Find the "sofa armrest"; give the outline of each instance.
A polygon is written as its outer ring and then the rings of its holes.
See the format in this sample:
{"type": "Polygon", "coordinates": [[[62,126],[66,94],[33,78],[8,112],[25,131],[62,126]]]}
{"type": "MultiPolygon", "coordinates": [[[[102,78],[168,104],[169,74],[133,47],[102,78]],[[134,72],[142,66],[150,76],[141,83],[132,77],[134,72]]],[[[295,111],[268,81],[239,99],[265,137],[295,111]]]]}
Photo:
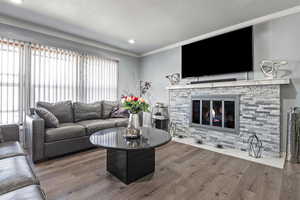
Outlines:
{"type": "Polygon", "coordinates": [[[14,141],[18,141],[20,140],[19,135],[19,125],[15,124],[10,124],[8,125],[0,125],[1,131],[2,137],[3,135],[3,139],[5,142],[14,141]]]}
{"type": "Polygon", "coordinates": [[[45,129],[45,124],[44,120],[35,115],[26,115],[26,142],[28,150],[33,162],[36,162],[44,159],[44,149],[45,129]]]}

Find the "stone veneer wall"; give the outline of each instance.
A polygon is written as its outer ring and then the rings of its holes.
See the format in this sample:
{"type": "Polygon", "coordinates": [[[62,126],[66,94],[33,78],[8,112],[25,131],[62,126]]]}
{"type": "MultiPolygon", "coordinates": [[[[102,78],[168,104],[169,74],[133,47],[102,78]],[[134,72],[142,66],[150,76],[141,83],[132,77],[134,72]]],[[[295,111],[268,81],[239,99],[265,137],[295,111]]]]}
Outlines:
{"type": "Polygon", "coordinates": [[[242,86],[226,87],[208,88],[186,89],[173,89],[169,90],[169,109],[171,121],[177,124],[177,135],[182,135],[202,138],[203,142],[210,145],[222,144],[226,148],[233,148],[243,150],[247,149],[248,145],[247,144],[248,137],[254,133],[262,140],[264,149],[263,154],[274,157],[280,156],[280,85],[263,85],[259,86],[242,86]],[[198,95],[240,95],[240,121],[239,134],[217,131],[200,127],[190,127],[191,105],[192,96],[196,96],[198,95]]]}

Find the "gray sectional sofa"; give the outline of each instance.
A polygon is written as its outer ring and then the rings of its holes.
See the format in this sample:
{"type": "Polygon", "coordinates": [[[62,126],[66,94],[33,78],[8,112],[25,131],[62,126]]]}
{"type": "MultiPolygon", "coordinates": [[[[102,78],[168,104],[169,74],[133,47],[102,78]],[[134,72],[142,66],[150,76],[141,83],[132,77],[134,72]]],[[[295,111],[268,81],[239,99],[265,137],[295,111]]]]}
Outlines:
{"type": "Polygon", "coordinates": [[[1,125],[0,128],[0,139],[1,137],[0,146],[0,200],[22,200],[26,199],[35,200],[42,200],[46,199],[46,198],[40,186],[37,178],[28,161],[25,153],[19,142],[19,129],[18,125],[1,125]]]}
{"type": "Polygon", "coordinates": [[[57,118],[60,124],[55,128],[46,126],[45,119],[43,119],[35,113],[26,116],[26,145],[28,146],[28,150],[33,162],[41,161],[58,156],[86,149],[94,147],[89,140],[90,135],[99,130],[116,127],[126,127],[129,119],[123,116],[114,115],[112,118],[112,112],[119,107],[118,102],[106,101],[95,102],[91,104],[78,103],[72,103],[71,100],[54,104],[43,102],[38,102],[36,109],[40,107],[44,108],[52,112],[57,118]]]}

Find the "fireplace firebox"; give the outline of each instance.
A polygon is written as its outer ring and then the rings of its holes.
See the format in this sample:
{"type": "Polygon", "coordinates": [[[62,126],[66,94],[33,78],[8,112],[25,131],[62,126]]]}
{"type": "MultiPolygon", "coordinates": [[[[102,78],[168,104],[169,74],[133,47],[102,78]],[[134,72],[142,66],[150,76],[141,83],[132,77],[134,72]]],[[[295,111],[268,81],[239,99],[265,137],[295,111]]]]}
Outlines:
{"type": "Polygon", "coordinates": [[[191,108],[191,121],[190,126],[200,126],[204,128],[217,130],[220,131],[225,131],[230,133],[239,134],[239,95],[211,95],[207,96],[196,96],[192,97],[191,108]]]}

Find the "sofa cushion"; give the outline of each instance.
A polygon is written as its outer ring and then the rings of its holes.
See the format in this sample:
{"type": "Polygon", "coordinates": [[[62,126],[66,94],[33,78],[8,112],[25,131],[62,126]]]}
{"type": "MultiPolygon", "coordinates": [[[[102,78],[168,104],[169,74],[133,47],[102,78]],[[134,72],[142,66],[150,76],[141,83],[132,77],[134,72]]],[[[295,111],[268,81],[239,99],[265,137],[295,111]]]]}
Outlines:
{"type": "Polygon", "coordinates": [[[0,196],[0,200],[45,200],[46,198],[41,189],[40,186],[36,185],[30,185],[7,193],[0,196]]]}
{"type": "Polygon", "coordinates": [[[56,116],[60,123],[72,123],[73,121],[73,115],[72,102],[70,101],[64,101],[55,103],[41,102],[37,102],[37,107],[42,107],[48,110],[56,116]]]}
{"type": "Polygon", "coordinates": [[[119,103],[116,101],[103,101],[102,104],[102,118],[105,119],[110,118],[112,112],[114,108],[118,106],[119,103]]]}
{"type": "Polygon", "coordinates": [[[129,111],[126,109],[122,107],[118,106],[114,107],[111,113],[111,117],[114,118],[129,118],[129,111]]]}
{"type": "Polygon", "coordinates": [[[102,102],[86,103],[75,102],[74,104],[73,102],[74,117],[74,121],[76,122],[86,120],[95,119],[99,119],[101,118],[102,110],[102,102]]]}
{"type": "Polygon", "coordinates": [[[59,125],[59,121],[55,115],[48,110],[44,108],[40,107],[39,107],[35,109],[35,111],[40,118],[44,119],[45,123],[45,126],[48,128],[57,128],[59,125]]]}
{"type": "Polygon", "coordinates": [[[5,143],[0,143],[0,159],[2,159],[15,156],[24,155],[25,155],[25,153],[19,142],[3,142],[5,143]]]}
{"type": "Polygon", "coordinates": [[[19,141],[19,125],[17,124],[2,124],[0,129],[1,129],[3,140],[4,142],[13,141],[19,141]]]}
{"type": "MultiPolygon", "coordinates": [[[[87,131],[87,135],[90,135],[100,130],[109,128],[113,128],[121,125],[122,123],[119,118],[108,118],[110,119],[106,119],[90,120],[83,121],[76,123],[85,127],[87,131]]],[[[123,119],[124,121],[124,118],[123,119]]]]}
{"type": "Polygon", "coordinates": [[[74,123],[62,123],[64,124],[60,124],[58,128],[52,128],[46,129],[45,137],[45,141],[48,142],[53,142],[66,139],[81,137],[86,135],[84,127],[74,123]]]}
{"type": "Polygon", "coordinates": [[[116,127],[127,127],[128,125],[129,119],[127,118],[114,118],[116,122],[116,127]]]}
{"type": "Polygon", "coordinates": [[[34,184],[39,184],[39,182],[35,176],[25,157],[26,156],[14,156],[16,157],[12,157],[0,160],[0,195],[7,193],[20,188],[34,184]]]}
{"type": "Polygon", "coordinates": [[[2,128],[0,126],[0,143],[4,142],[4,137],[2,133],[2,128]]]}

